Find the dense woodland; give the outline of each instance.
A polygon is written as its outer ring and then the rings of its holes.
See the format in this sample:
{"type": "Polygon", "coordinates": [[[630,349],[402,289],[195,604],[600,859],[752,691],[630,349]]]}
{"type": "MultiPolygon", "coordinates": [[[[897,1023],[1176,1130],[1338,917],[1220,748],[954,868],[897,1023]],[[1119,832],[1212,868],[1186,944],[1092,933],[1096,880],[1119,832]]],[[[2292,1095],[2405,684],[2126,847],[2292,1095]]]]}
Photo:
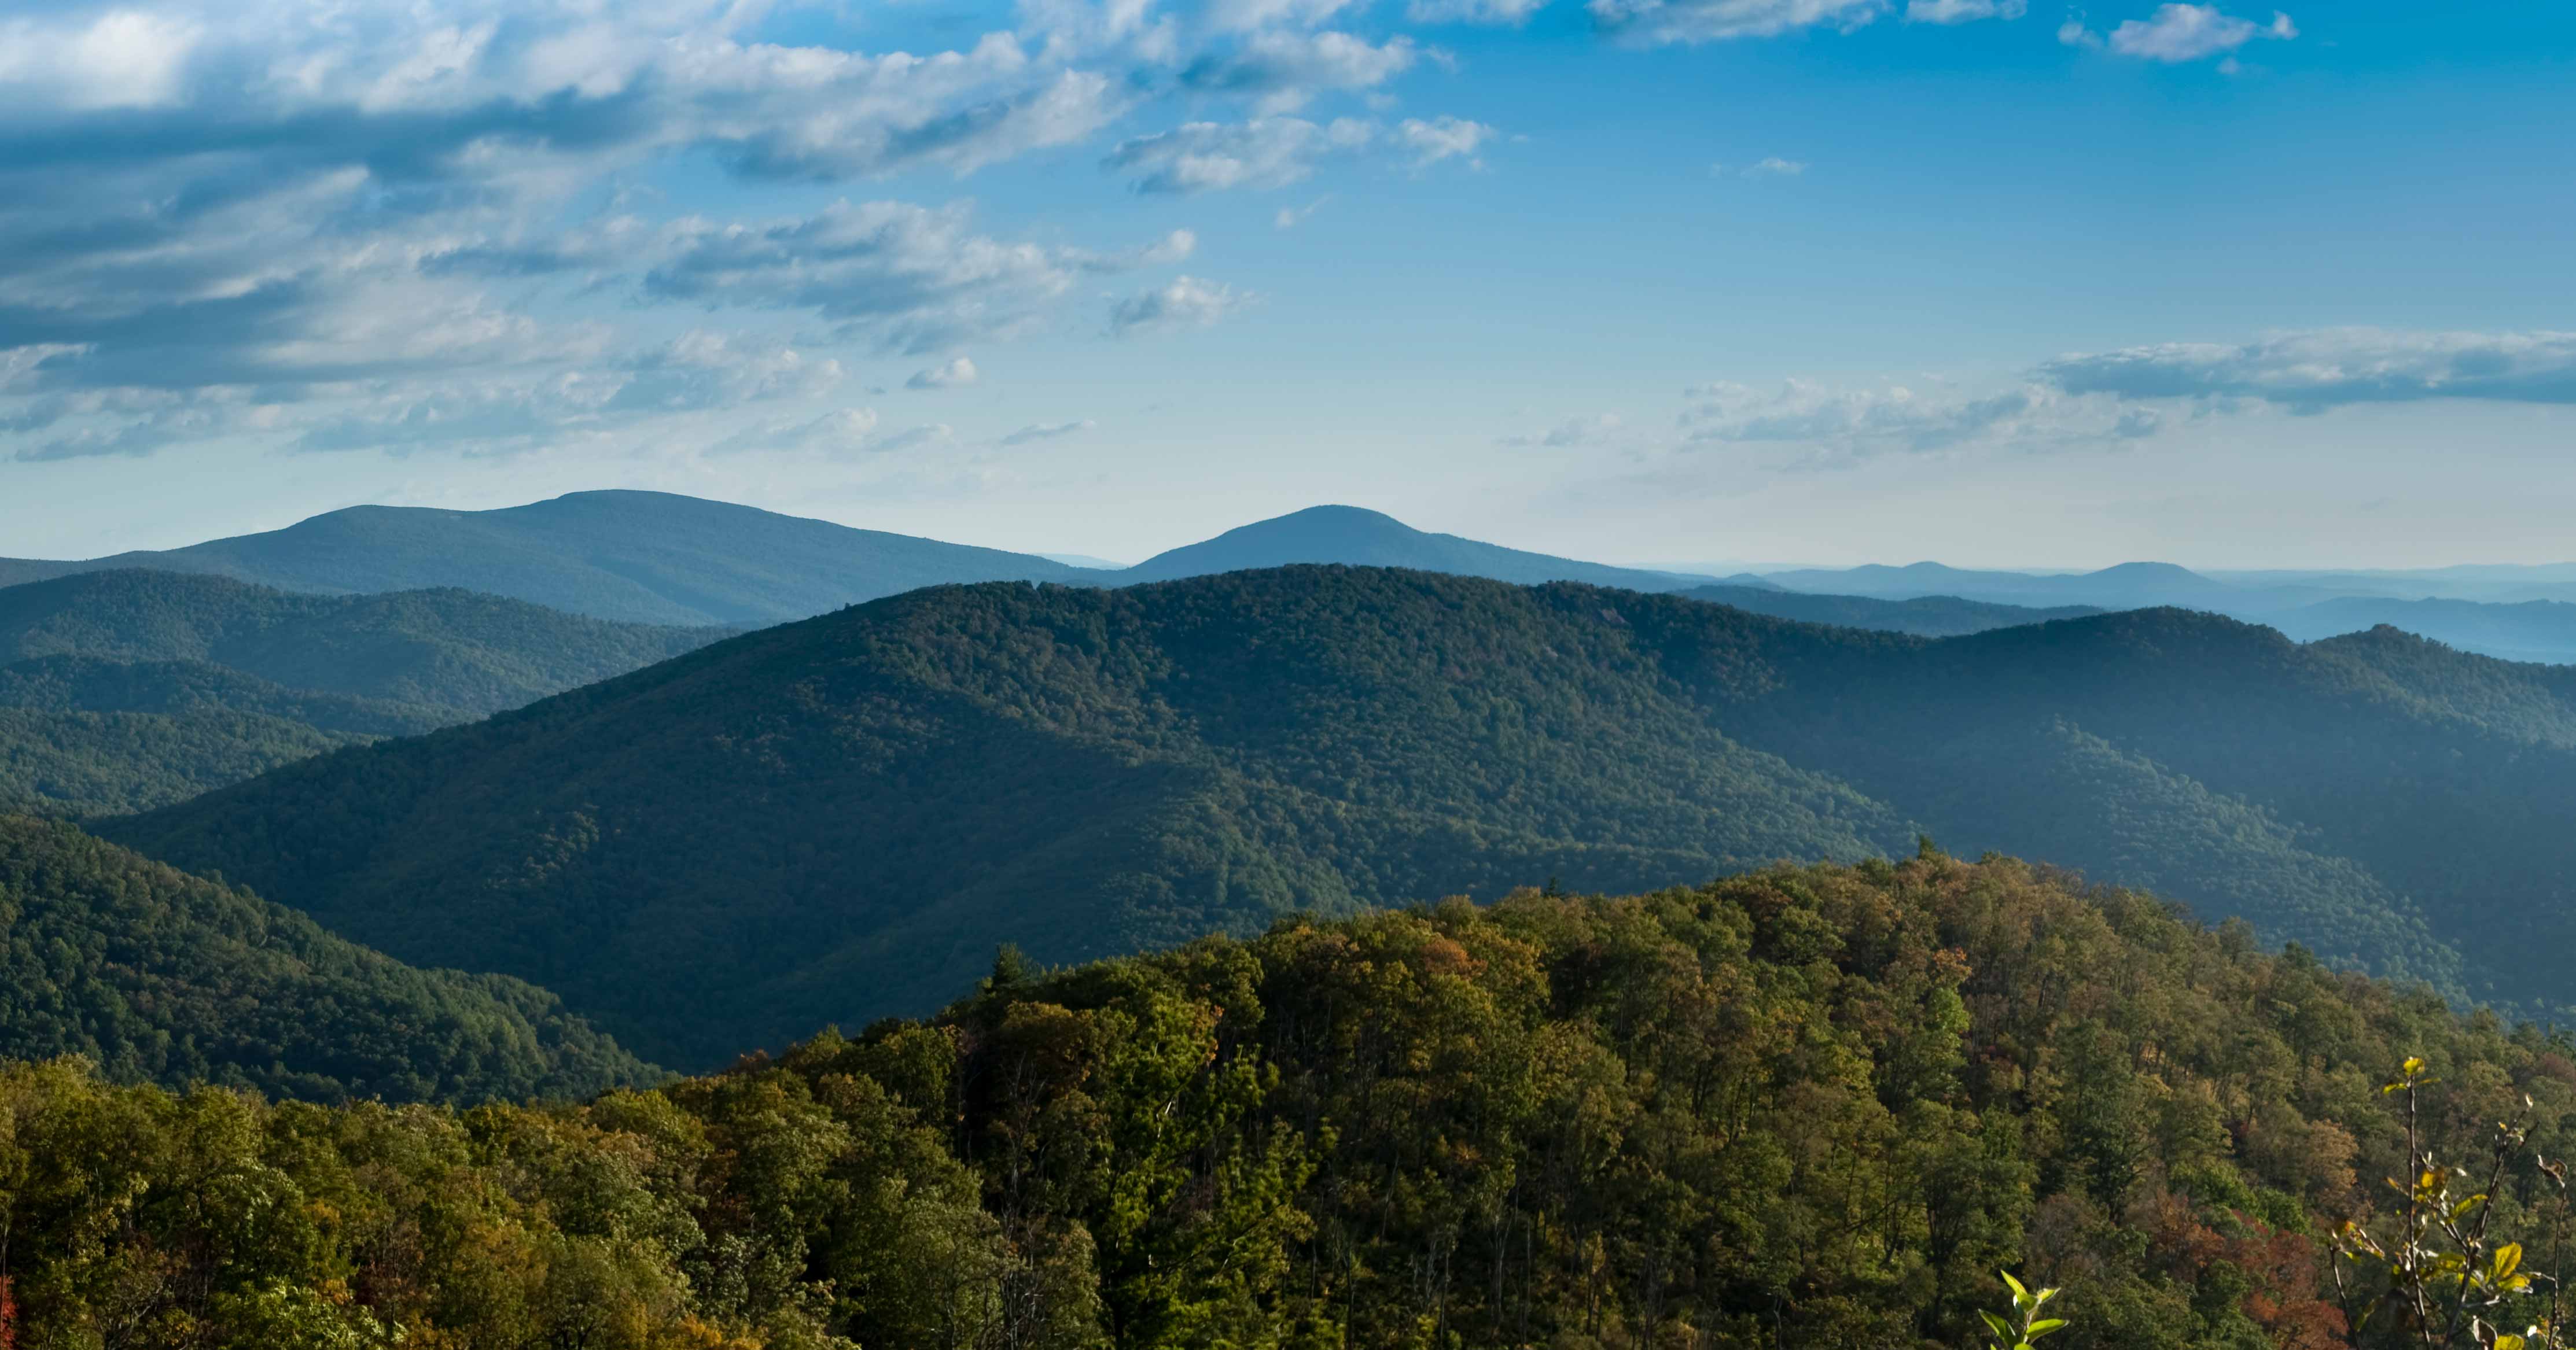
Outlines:
{"type": "Polygon", "coordinates": [[[2385,631],[2300,646],[2267,629],[2171,609],[2108,614],[1937,641],[1782,621],[1682,597],[1358,568],[1286,568],[1111,590],[1013,585],[933,588],[746,636],[475,725],[323,757],[102,830],[150,854],[238,879],[356,939],[418,964],[504,971],[546,986],[653,1061],[698,1070],[824,1024],[927,1011],[980,968],[989,935],[1007,934],[1043,961],[1068,961],[1265,928],[1278,914],[1503,892],[1535,878],[1621,893],[1766,863],[1902,855],[1919,829],[1968,849],[2021,852],[2171,895],[2342,964],[2428,981],[2445,994],[2546,1013],[2576,936],[2576,835],[2562,815],[2576,788],[2576,705],[2565,670],[2500,663],[2385,631]]]}
{"type": "MultiPolygon", "coordinates": [[[[2407,1156],[2399,1101],[2379,1088],[2403,1056],[2428,1060],[2423,1139],[2463,1157],[2529,1093],[2532,1144],[2555,1158],[2576,1121],[2576,1045],[2257,944],[2242,924],[2207,930],[2148,897],[2091,890],[2009,859],[1968,864],[1929,852],[1904,863],[1788,868],[1620,901],[1536,893],[1337,921],[1285,917],[1260,936],[1044,973],[1005,953],[977,992],[927,1022],[890,1021],[662,1087],[528,1106],[275,1105],[235,1090],[112,1086],[76,1061],[0,1070],[0,1332],[21,1347],[1082,1347],[1956,1347],[1974,1344],[2003,1267],[2061,1286],[2067,1350],[2324,1350],[2349,1343],[2324,1251],[2337,1222],[2370,1213],[2407,1156]]],[[[2529,1229],[2541,1179],[2524,1166],[2496,1194],[2499,1228],[2529,1229]]]]}
{"type": "Polygon", "coordinates": [[[119,570],[0,588],[0,808],[79,816],[122,814],[165,805],[329,749],[451,725],[655,662],[722,637],[727,630],[611,623],[456,589],[359,596],[292,595],[219,577],[119,570]]]}
{"type": "Polygon", "coordinates": [[[1813,594],[1750,584],[1724,584],[1693,587],[1679,594],[1753,613],[1813,623],[1933,637],[1958,636],[2000,628],[2101,614],[2104,609],[2082,605],[2036,607],[1941,596],[1889,599],[1847,595],[1813,594]]]}
{"type": "Polygon", "coordinates": [[[659,1074],[565,1011],[554,996],[509,977],[414,969],[325,932],[307,916],[115,848],[62,823],[0,816],[0,1057],[34,1060],[78,1054],[112,1080],[223,1084],[324,1102],[371,1097],[396,1102],[576,1095],[657,1079],[659,1074]]]}

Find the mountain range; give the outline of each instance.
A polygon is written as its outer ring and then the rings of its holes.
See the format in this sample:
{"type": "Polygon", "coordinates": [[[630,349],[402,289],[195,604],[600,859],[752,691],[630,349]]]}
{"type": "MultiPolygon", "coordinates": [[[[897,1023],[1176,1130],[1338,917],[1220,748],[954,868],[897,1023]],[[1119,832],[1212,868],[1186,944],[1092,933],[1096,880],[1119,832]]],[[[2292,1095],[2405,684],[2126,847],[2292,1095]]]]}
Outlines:
{"type": "Polygon", "coordinates": [[[0,805],[80,813],[131,811],[185,797],[327,749],[466,721],[651,663],[710,641],[729,630],[621,624],[455,589],[356,596],[292,594],[214,576],[117,569],[0,588],[0,805]]]}
{"type": "Polygon", "coordinates": [[[865,530],[675,494],[597,490],[487,512],[363,505],[319,515],[277,531],[223,539],[167,551],[128,553],[82,562],[0,560],[0,585],[89,571],[137,568],[218,575],[286,590],[337,595],[456,587],[610,620],[665,625],[756,625],[803,617],[924,585],[971,580],[1085,580],[1097,573],[1028,555],[865,530]]]}
{"type": "Polygon", "coordinates": [[[1294,567],[1127,587],[942,586],[742,636],[470,726],[325,756],[101,829],[152,856],[240,880],[402,960],[509,973],[545,986],[652,1059],[696,1066],[822,1024],[926,1007],[977,969],[1000,934],[1055,962],[1259,928],[1282,914],[1502,891],[1538,877],[1605,891],[1728,872],[1775,857],[1859,858],[1900,852],[1923,830],[1957,848],[2023,850],[2250,920],[2263,936],[2479,998],[2554,1007],[2557,959],[2576,950],[2576,835],[2552,824],[2576,783],[2576,672],[2493,661],[2385,630],[2308,645],[2227,618],[2166,608],[2107,614],[1936,640],[1785,621],[1677,596],[1360,568],[1294,567]]]}
{"type": "Polygon", "coordinates": [[[2514,660],[2576,662],[2576,567],[2465,567],[2406,572],[2197,572],[2168,563],[2137,562],[2080,574],[1964,570],[1932,563],[1713,575],[1585,562],[1414,529],[1377,511],[1323,505],[1241,527],[1123,568],[1077,553],[1047,556],[957,545],[664,493],[603,490],[480,512],[365,506],[329,513],[277,531],[81,562],[0,560],[0,585],[105,569],[138,568],[220,575],[292,591],[343,595],[447,586],[514,598],[593,617],[650,624],[755,626],[798,619],[922,586],[1000,580],[1116,585],[1303,563],[1401,567],[1529,584],[1559,580],[1653,592],[1725,585],[1733,594],[1706,598],[1819,620],[1938,635],[2064,616],[2074,610],[2180,606],[2275,626],[2303,641],[2390,624],[2467,650],[2514,660]],[[1910,611],[1847,603],[1810,608],[1756,602],[1753,590],[1900,602],[1945,598],[1999,609],[1916,606],[1910,611]]]}

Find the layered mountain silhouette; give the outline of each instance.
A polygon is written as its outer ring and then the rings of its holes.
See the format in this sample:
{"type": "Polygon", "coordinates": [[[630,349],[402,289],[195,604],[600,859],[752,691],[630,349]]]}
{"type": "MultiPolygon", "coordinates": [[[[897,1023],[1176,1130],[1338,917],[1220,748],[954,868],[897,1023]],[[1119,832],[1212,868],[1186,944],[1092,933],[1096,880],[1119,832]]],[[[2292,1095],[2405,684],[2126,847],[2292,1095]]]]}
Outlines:
{"type": "Polygon", "coordinates": [[[1572,581],[1644,591],[1667,591],[1705,583],[1711,579],[1589,563],[1418,530],[1382,513],[1349,506],[1326,505],[1243,526],[1203,542],[1167,551],[1116,575],[1121,583],[1146,582],[1307,563],[1403,568],[1492,579],[1519,584],[1572,581]]]}
{"type": "Polygon", "coordinates": [[[2269,629],[2171,608],[2098,615],[1934,640],[1785,621],[1687,597],[1366,568],[1290,567],[1128,587],[935,587],[743,637],[473,725],[324,756],[103,830],[148,854],[237,879],[407,961],[501,971],[545,985],[652,1059],[699,1066],[822,1024],[932,1006],[1012,939],[1043,961],[1073,960],[1264,926],[1281,914],[1500,892],[1539,879],[1610,892],[1729,872],[1772,857],[1852,858],[1910,850],[1919,830],[1957,851],[2021,850],[2175,895],[2325,956],[2523,1007],[2553,1006],[2576,930],[2576,835],[2558,818],[2576,788],[2576,702],[2555,672],[2467,655],[2387,629],[2302,646],[2269,629]]]}
{"type": "Polygon", "coordinates": [[[455,589],[356,596],[293,594],[215,576],[117,569],[0,588],[0,806],[81,813],[130,811],[179,799],[336,746],[463,722],[662,660],[723,636],[732,630],[621,624],[455,589]]]}
{"type": "Polygon", "coordinates": [[[1814,623],[1929,636],[1955,636],[1992,629],[2102,613],[2100,608],[2080,605],[2039,608],[1968,600],[1953,596],[1929,596],[1898,600],[1795,592],[1776,587],[1728,584],[1690,588],[1678,594],[1755,613],[1814,623]]]}
{"type": "Polygon", "coordinates": [[[336,511],[278,530],[158,552],[129,553],[79,563],[0,561],[0,584],[115,567],[215,574],[292,591],[347,594],[448,587],[488,593],[600,618],[666,625],[759,625],[797,618],[929,584],[985,580],[1084,580],[1098,574],[1028,555],[866,530],[678,494],[596,490],[488,512],[364,505],[336,511]]]}
{"type": "MultiPolygon", "coordinates": [[[[141,568],[219,575],[300,592],[348,595],[445,586],[516,598],[592,617],[658,624],[764,626],[930,585],[1010,580],[1110,586],[1302,563],[1400,567],[1528,584],[1561,580],[1654,592],[1710,585],[1876,601],[1948,600],[2052,612],[2180,606],[2272,625],[2306,640],[2390,623],[2470,651],[2517,660],[2576,661],[2576,628],[2565,617],[2576,590],[2565,567],[2465,567],[2412,572],[2271,572],[2210,575],[2163,562],[2136,562],[2079,574],[1967,570],[1931,563],[1712,577],[1586,562],[1415,529],[1377,511],[1322,505],[1235,529],[1123,569],[1086,555],[1017,553],[874,531],[672,494],[600,490],[487,512],[357,506],[277,531],[81,562],[0,560],[0,586],[104,569],[141,568]]],[[[1856,603],[1805,608],[1751,605],[1764,611],[1930,635],[1971,631],[2018,617],[1930,606],[1894,611],[1856,603]]]]}

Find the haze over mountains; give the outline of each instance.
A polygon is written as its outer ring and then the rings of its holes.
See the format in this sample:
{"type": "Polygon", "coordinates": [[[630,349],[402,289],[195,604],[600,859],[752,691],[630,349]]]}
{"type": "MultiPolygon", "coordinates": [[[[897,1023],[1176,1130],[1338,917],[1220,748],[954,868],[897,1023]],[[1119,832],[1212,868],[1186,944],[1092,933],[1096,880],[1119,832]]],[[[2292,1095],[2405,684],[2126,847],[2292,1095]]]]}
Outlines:
{"type": "Polygon", "coordinates": [[[0,805],[82,813],[130,811],[178,799],[337,746],[468,721],[684,652],[729,631],[616,623],[456,589],[355,596],[296,595],[213,576],[118,569],[0,588],[0,805]]]}
{"type": "Polygon", "coordinates": [[[1303,562],[1402,567],[1530,584],[1562,580],[1656,592],[1720,585],[1733,590],[1703,597],[1787,616],[1937,635],[2071,616],[2078,611],[2174,605],[2269,624],[2302,641],[2389,624],[2472,651],[2521,661],[2576,662],[2576,566],[2467,566],[2412,572],[2197,572],[2171,563],[2137,562],[2080,574],[1965,570],[1933,563],[1710,576],[1585,562],[1414,529],[1380,512],[1326,505],[1247,525],[1123,568],[1088,555],[1016,553],[867,530],[672,494],[605,490],[482,512],[382,507],[350,507],[273,532],[79,562],[0,559],[0,584],[133,567],[222,575],[292,591],[342,595],[445,586],[510,597],[593,617],[658,624],[755,626],[798,619],[927,585],[1009,580],[1109,586],[1303,562]],[[1758,600],[1755,590],[1900,602],[1946,598],[1985,606],[1792,605],[1758,600]]]}
{"type": "Polygon", "coordinates": [[[450,587],[503,596],[605,619],[665,625],[765,625],[931,584],[976,580],[1081,581],[1094,574],[1043,558],[867,530],[673,494],[598,490],[487,512],[362,505],[318,516],[280,530],[159,552],[129,553],[84,562],[0,561],[0,584],[114,567],[217,574],[286,590],[342,594],[450,587]]]}
{"type": "Polygon", "coordinates": [[[2082,575],[1968,571],[1927,564],[1707,578],[1587,563],[1413,529],[1379,512],[1329,505],[1254,523],[1124,569],[958,546],[659,493],[601,491],[485,513],[358,507],[267,534],[87,563],[0,562],[0,577],[61,574],[0,589],[0,803],[82,815],[149,809],[333,748],[465,721],[650,663],[724,634],[928,585],[1001,579],[1103,587],[1297,563],[1380,565],[1530,584],[1558,580],[1676,594],[1776,617],[1938,638],[2143,606],[2175,605],[2263,623],[2305,642],[2387,625],[2506,660],[2576,661],[2576,604],[2543,599],[2514,603],[2330,593],[2335,586],[2545,589],[2569,569],[2464,567],[2423,574],[2200,574],[2169,564],[2131,564],[2082,575]],[[634,624],[601,614],[739,618],[732,626],[634,624]],[[194,573],[107,567],[125,560],[194,569],[194,573]],[[436,581],[443,589],[386,592],[376,586],[436,581]],[[278,590],[232,579],[237,571],[278,581],[278,590]]]}

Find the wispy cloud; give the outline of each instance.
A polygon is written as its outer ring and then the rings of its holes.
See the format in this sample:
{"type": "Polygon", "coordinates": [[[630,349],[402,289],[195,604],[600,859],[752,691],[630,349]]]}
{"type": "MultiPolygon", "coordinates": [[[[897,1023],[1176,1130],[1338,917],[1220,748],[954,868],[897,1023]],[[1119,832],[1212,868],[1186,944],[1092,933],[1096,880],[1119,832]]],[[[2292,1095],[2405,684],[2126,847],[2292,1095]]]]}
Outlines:
{"type": "Polygon", "coordinates": [[[2267,24],[2228,15],[2212,4],[2165,3],[2150,18],[2125,20],[2104,36],[2093,31],[2079,18],[2066,21],[2057,32],[2061,44],[2107,49],[2115,54],[2170,64],[2188,63],[2230,54],[2258,38],[2286,40],[2298,37],[2298,30],[2287,13],[2276,12],[2267,24]]]}
{"type": "Polygon", "coordinates": [[[2517,332],[2414,332],[2364,327],[2279,333],[2241,344],[2172,343],[2061,357],[2039,367],[2038,378],[2069,394],[2102,393],[2125,399],[2250,399],[2311,413],[2342,405],[2460,399],[2552,404],[2576,403],[2576,333],[2540,330],[2517,332]]]}
{"type": "Polygon", "coordinates": [[[961,387],[974,384],[980,379],[980,373],[971,359],[961,355],[941,364],[918,371],[907,380],[906,387],[915,390],[935,390],[961,387]]]}
{"type": "Polygon", "coordinates": [[[1096,424],[1091,418],[1053,424],[1032,424],[1003,436],[999,443],[1004,446],[1016,446],[1075,435],[1092,429],[1096,424]]]}
{"type": "Polygon", "coordinates": [[[1184,275],[1161,287],[1144,291],[1115,303],[1109,324],[1112,332],[1121,336],[1207,326],[1251,303],[1253,298],[1222,284],[1184,275]]]}
{"type": "Polygon", "coordinates": [[[1620,39],[1646,45],[1692,44],[1774,36],[1800,29],[1830,26],[1848,31],[1870,24],[1887,10],[1887,0],[1591,0],[1587,7],[1599,29],[1620,39]]]}
{"type": "Polygon", "coordinates": [[[1951,25],[1987,19],[2017,20],[2027,14],[2027,0],[1909,0],[1905,15],[1906,22],[1951,25]]]}

